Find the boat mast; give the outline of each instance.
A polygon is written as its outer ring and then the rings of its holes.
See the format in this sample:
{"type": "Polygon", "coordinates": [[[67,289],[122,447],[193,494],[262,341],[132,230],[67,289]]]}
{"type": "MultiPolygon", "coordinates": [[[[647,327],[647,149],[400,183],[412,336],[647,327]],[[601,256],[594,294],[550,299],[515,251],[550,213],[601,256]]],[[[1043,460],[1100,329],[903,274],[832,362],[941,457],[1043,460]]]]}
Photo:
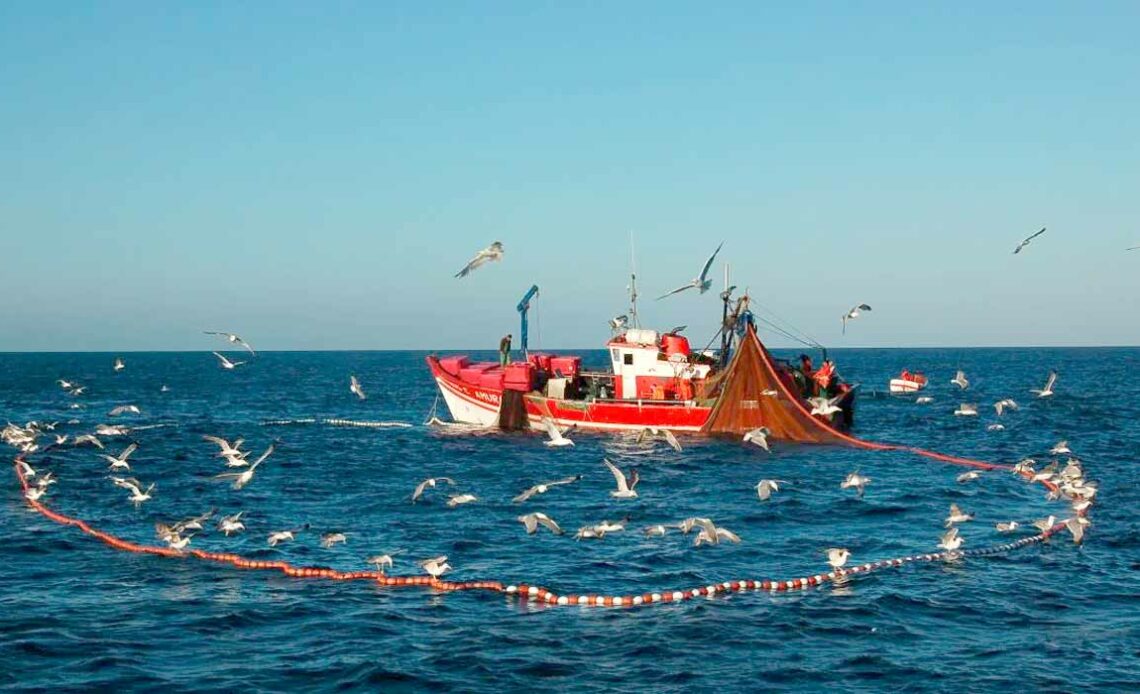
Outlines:
{"type": "Polygon", "coordinates": [[[638,296],[636,286],[636,269],[634,239],[633,233],[631,229],[630,236],[631,264],[630,283],[628,287],[630,304],[628,315],[630,323],[634,328],[640,328],[640,325],[637,312],[637,300],[638,296]]]}

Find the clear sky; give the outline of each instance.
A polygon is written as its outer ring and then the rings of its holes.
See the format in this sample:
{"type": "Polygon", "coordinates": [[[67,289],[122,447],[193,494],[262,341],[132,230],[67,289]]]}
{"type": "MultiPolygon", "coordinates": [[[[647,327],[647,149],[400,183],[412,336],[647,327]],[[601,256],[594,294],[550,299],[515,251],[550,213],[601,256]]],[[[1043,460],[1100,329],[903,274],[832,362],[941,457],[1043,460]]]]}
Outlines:
{"type": "Polygon", "coordinates": [[[1140,251],[1123,252],[1140,241],[1140,3],[886,3],[664,3],[426,2],[139,2],[0,4],[0,350],[206,349],[217,345],[201,329],[235,330],[261,349],[495,348],[500,334],[517,331],[516,300],[534,282],[543,289],[532,337],[545,347],[596,347],[608,335],[605,320],[624,310],[631,230],[636,238],[644,322],[661,327],[687,322],[694,337],[708,337],[719,319],[717,297],[690,292],[659,303],[650,298],[690,279],[720,240],[736,284],[829,346],[1140,344],[1140,251]],[[460,280],[451,278],[473,252],[497,239],[506,245],[506,259],[460,280]],[[856,301],[875,307],[841,336],[839,316],[856,301]],[[1012,246],[1043,225],[1049,231],[1016,257],[1012,246]]]}

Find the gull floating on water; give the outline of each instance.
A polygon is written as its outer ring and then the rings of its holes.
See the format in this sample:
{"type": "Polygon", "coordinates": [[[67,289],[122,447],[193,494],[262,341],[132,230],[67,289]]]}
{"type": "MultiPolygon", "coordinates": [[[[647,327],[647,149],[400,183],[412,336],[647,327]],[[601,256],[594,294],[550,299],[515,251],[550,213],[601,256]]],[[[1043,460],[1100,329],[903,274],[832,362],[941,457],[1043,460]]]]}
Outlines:
{"type": "Polygon", "coordinates": [[[954,556],[957,550],[961,547],[964,542],[963,538],[959,536],[957,527],[950,527],[941,537],[938,547],[947,551],[950,557],[954,556]]]}
{"type": "Polygon", "coordinates": [[[366,395],[359,381],[355,375],[350,375],[350,392],[356,395],[361,400],[366,399],[366,395]]]}
{"type": "Polygon", "coordinates": [[[115,407],[109,411],[109,416],[118,416],[125,413],[137,414],[141,414],[140,408],[135,405],[122,405],[115,407]]]}
{"type": "Polygon", "coordinates": [[[222,354],[215,351],[213,354],[218,358],[220,366],[226,370],[231,370],[247,362],[241,361],[232,361],[222,354]]]}
{"type": "Polygon", "coordinates": [[[213,335],[222,337],[230,343],[233,344],[238,345],[247,350],[250,354],[255,356],[255,353],[252,347],[238,335],[232,333],[221,331],[204,331],[204,334],[213,335]]]}
{"type": "Polygon", "coordinates": [[[708,279],[708,274],[716,256],[723,246],[723,241],[706,261],[699,275],[688,283],[658,297],[657,301],[672,295],[691,289],[698,289],[700,294],[705,294],[712,285],[712,281],[708,279]]]}
{"type": "Polygon", "coordinates": [[[564,533],[558,524],[545,513],[538,512],[535,512],[516,517],[518,521],[524,524],[527,534],[535,534],[539,525],[546,526],[553,534],[560,535],[564,533]]]}
{"type": "Polygon", "coordinates": [[[929,404],[934,401],[933,397],[927,396],[918,396],[915,401],[916,404],[929,404]]]}
{"type": "Polygon", "coordinates": [[[951,384],[958,385],[960,389],[964,390],[969,387],[969,382],[963,370],[958,370],[956,373],[955,378],[950,381],[951,384]]]}
{"type": "Polygon", "coordinates": [[[1033,525],[1041,531],[1045,532],[1051,529],[1056,523],[1056,518],[1053,514],[1047,517],[1033,521],[1033,525]]]}
{"type": "Polygon", "coordinates": [[[527,489],[512,499],[513,503],[521,503],[536,495],[546,493],[551,487],[570,484],[581,479],[581,475],[569,477],[537,484],[527,489]]]}
{"type": "Polygon", "coordinates": [[[958,408],[954,412],[954,416],[978,416],[977,405],[975,404],[965,403],[961,403],[958,408]]]}
{"type": "Polygon", "coordinates": [[[1067,440],[1062,440],[1053,446],[1049,452],[1053,455],[1071,454],[1072,453],[1067,440]]]}
{"type": "Polygon", "coordinates": [[[339,543],[347,543],[347,534],[340,532],[334,532],[322,535],[321,540],[321,544],[322,548],[328,549],[339,543]]]}
{"type": "Polygon", "coordinates": [[[1032,234],[1020,242],[1013,251],[1013,254],[1017,254],[1034,239],[1042,234],[1047,230],[1044,226],[1040,230],[1032,234]]]}
{"type": "Polygon", "coordinates": [[[410,500],[414,503],[421,498],[424,492],[428,488],[435,488],[440,483],[445,483],[451,487],[455,484],[454,480],[448,477],[439,477],[435,478],[429,478],[424,480],[417,485],[410,500]]]}
{"type": "Polygon", "coordinates": [[[493,262],[500,261],[504,255],[503,243],[495,240],[491,245],[478,252],[460,271],[455,274],[455,278],[460,278],[465,277],[474,270],[489,262],[493,262]]]}
{"type": "Polygon", "coordinates": [[[871,311],[872,309],[868,304],[862,303],[851,308],[843,315],[841,319],[843,327],[842,331],[845,335],[846,326],[847,322],[860,316],[862,311],[871,311]]]}
{"type": "Polygon", "coordinates": [[[1016,521],[1011,521],[1007,522],[1000,522],[995,525],[996,531],[1003,533],[1008,533],[1013,531],[1020,527],[1020,524],[1016,521]]]}
{"type": "Polygon", "coordinates": [[[393,560],[393,556],[401,554],[405,550],[399,550],[388,553],[374,556],[367,559],[364,562],[375,565],[378,572],[380,573],[384,573],[384,567],[392,568],[394,563],[393,560]]]}
{"type": "Polygon", "coordinates": [[[1055,371],[1050,371],[1045,385],[1043,389],[1033,389],[1029,392],[1035,393],[1039,398],[1051,397],[1054,393],[1053,388],[1057,379],[1057,375],[1055,371]]]}
{"type": "Polygon", "coordinates": [[[743,437],[743,441],[752,443],[770,453],[770,446],[767,439],[771,432],[767,427],[758,427],[745,433],[743,437]]]}
{"type": "Polygon", "coordinates": [[[664,536],[667,532],[666,526],[662,524],[649,526],[643,529],[644,534],[649,537],[664,536]]]}
{"type": "Polygon", "coordinates": [[[129,431],[126,427],[119,425],[108,425],[100,424],[96,426],[95,433],[100,436],[113,437],[126,435],[129,431]]]}
{"type": "Polygon", "coordinates": [[[977,471],[967,471],[957,476],[956,481],[959,483],[964,483],[972,481],[981,477],[981,473],[977,471]]]}
{"type": "Polygon", "coordinates": [[[828,558],[828,564],[837,571],[841,570],[848,560],[850,556],[850,551],[846,548],[830,548],[826,550],[828,558]]]}
{"type": "Polygon", "coordinates": [[[987,425],[986,430],[989,431],[1001,431],[1005,430],[1005,426],[999,423],[987,425]]]}
{"type": "Polygon", "coordinates": [[[613,475],[616,481],[617,489],[610,492],[610,496],[617,498],[636,498],[638,495],[635,488],[640,479],[639,475],[636,469],[632,469],[628,477],[618,468],[607,459],[603,459],[603,462],[613,475]]]}

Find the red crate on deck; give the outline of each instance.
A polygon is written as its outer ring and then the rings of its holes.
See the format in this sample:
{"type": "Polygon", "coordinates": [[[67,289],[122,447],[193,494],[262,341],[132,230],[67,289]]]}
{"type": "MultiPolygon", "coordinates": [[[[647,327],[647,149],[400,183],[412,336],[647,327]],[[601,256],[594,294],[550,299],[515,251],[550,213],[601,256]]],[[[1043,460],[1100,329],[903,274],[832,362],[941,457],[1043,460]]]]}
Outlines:
{"type": "Polygon", "coordinates": [[[444,371],[454,376],[459,376],[460,370],[470,364],[469,358],[463,355],[439,358],[439,362],[440,368],[444,371]]]}
{"type": "Polygon", "coordinates": [[[581,364],[581,357],[575,356],[559,356],[551,358],[550,362],[549,373],[554,376],[559,376],[567,378],[572,378],[577,375],[580,370],[581,364]]]}
{"type": "Polygon", "coordinates": [[[478,384],[483,373],[498,366],[489,362],[487,363],[481,363],[468,366],[461,369],[459,376],[462,381],[476,385],[478,384]]]}
{"type": "Polygon", "coordinates": [[[505,389],[527,392],[533,389],[535,381],[536,370],[534,364],[527,362],[518,362],[506,365],[503,384],[505,389]]]}
{"type": "Polygon", "coordinates": [[[540,370],[550,373],[551,367],[552,356],[547,354],[539,354],[533,353],[529,355],[529,362],[540,370]]]}
{"type": "Polygon", "coordinates": [[[503,389],[505,374],[504,370],[500,368],[493,368],[481,373],[479,380],[479,385],[484,388],[499,390],[503,389]]]}

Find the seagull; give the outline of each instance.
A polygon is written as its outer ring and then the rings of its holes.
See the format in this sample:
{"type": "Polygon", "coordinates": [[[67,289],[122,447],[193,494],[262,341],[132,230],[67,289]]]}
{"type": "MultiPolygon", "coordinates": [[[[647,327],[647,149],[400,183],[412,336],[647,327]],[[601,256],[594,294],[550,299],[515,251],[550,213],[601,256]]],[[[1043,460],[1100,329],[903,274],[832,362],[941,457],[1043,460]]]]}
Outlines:
{"type": "Polygon", "coordinates": [[[221,518],[217,527],[228,537],[233,533],[245,530],[244,524],[241,520],[244,510],[233,515],[221,518]]]}
{"type": "Polygon", "coordinates": [[[981,473],[977,471],[968,471],[957,476],[956,481],[959,483],[964,483],[979,479],[981,475],[981,473]]]}
{"type": "Polygon", "coordinates": [[[1019,408],[1018,404],[1013,399],[1004,399],[994,403],[994,407],[998,416],[1003,416],[1005,409],[1018,410],[1019,408]]]}
{"type": "Polygon", "coordinates": [[[667,532],[666,526],[660,524],[646,527],[643,531],[646,536],[651,537],[664,536],[667,532]]]}
{"type": "Polygon", "coordinates": [[[829,565],[834,569],[838,571],[845,565],[850,556],[850,551],[846,548],[830,548],[826,550],[829,565]]]}
{"type": "Polygon", "coordinates": [[[952,527],[941,536],[941,540],[938,546],[952,555],[961,547],[964,541],[958,534],[958,527],[952,527]]]}
{"type": "Polygon", "coordinates": [[[783,483],[782,480],[763,479],[755,486],[758,496],[761,501],[766,501],[770,498],[772,493],[779,491],[778,483],[783,483]]]}
{"type": "Polygon", "coordinates": [[[834,398],[818,397],[811,398],[807,401],[812,405],[811,415],[828,416],[843,410],[836,404],[845,397],[845,393],[834,398]]]}
{"type": "Polygon", "coordinates": [[[1005,430],[1005,426],[999,423],[997,424],[993,424],[987,425],[986,430],[989,431],[1001,431],[1005,430]]]}
{"type": "Polygon", "coordinates": [[[958,385],[963,391],[969,387],[969,382],[963,370],[958,370],[956,373],[955,378],[950,381],[951,384],[958,385]]]}
{"type": "Polygon", "coordinates": [[[286,541],[291,541],[295,539],[295,533],[301,532],[303,530],[308,528],[307,524],[301,528],[289,530],[272,532],[267,538],[267,542],[269,546],[274,547],[280,543],[286,541]]]}
{"type": "Polygon", "coordinates": [[[524,524],[527,534],[535,534],[539,525],[540,524],[550,529],[553,534],[558,535],[563,534],[563,531],[556,522],[547,515],[540,512],[535,512],[516,517],[518,521],[524,524]]]}
{"type": "Polygon", "coordinates": [[[681,445],[674,434],[667,429],[659,429],[655,427],[649,427],[641,430],[637,436],[636,443],[641,444],[647,439],[660,437],[664,439],[669,446],[678,452],[682,451],[681,445]]]}
{"type": "Polygon", "coordinates": [[[17,458],[16,461],[25,478],[34,478],[38,473],[22,458],[17,458]]]}
{"type": "Polygon", "coordinates": [[[251,466],[239,473],[224,473],[214,476],[214,479],[233,479],[232,487],[236,490],[240,490],[250,482],[254,475],[256,468],[274,452],[275,448],[275,444],[271,443],[263,453],[251,466]]]}
{"type": "Polygon", "coordinates": [[[640,478],[636,469],[631,469],[628,479],[625,474],[607,459],[603,459],[604,463],[614,476],[617,486],[617,490],[609,492],[613,498],[636,498],[638,495],[635,488],[640,478]]]}
{"type": "Polygon", "coordinates": [[[934,401],[933,397],[927,396],[918,396],[915,401],[916,404],[929,404],[934,401]]]}
{"type": "Polygon", "coordinates": [[[1038,398],[1044,398],[1054,395],[1053,387],[1057,379],[1057,375],[1055,371],[1050,371],[1045,385],[1043,389],[1034,389],[1029,391],[1037,395],[1038,398]]]}
{"type": "Polygon", "coordinates": [[[153,483],[144,491],[140,482],[133,478],[124,478],[111,477],[116,486],[122,487],[131,491],[131,495],[128,500],[133,502],[137,506],[151,498],[151,493],[155,487],[153,483]]]}
{"type": "Polygon", "coordinates": [[[376,566],[377,572],[383,573],[385,566],[390,568],[394,565],[393,556],[403,553],[403,550],[398,550],[393,552],[374,556],[366,559],[366,563],[373,564],[376,566]]]}
{"type": "Polygon", "coordinates": [[[224,457],[230,459],[236,458],[242,460],[242,465],[246,464],[244,458],[248,453],[240,450],[240,445],[245,442],[243,438],[238,438],[231,444],[226,440],[220,437],[205,435],[202,438],[219,446],[220,450],[216,455],[218,457],[224,457]]]}
{"type": "Polygon", "coordinates": [[[100,449],[105,448],[97,436],[89,434],[83,434],[81,435],[77,435],[72,441],[72,445],[76,447],[86,444],[92,445],[100,449]]]}
{"type": "Polygon", "coordinates": [[[551,487],[569,484],[581,480],[581,475],[569,477],[537,484],[527,489],[512,499],[513,503],[521,503],[538,494],[545,494],[551,487]]]}
{"type": "Polygon", "coordinates": [[[116,356],[113,366],[113,371],[117,372],[121,371],[126,367],[122,359],[116,356]]]}
{"type": "Polygon", "coordinates": [[[140,408],[135,405],[122,405],[113,408],[109,413],[109,416],[118,416],[125,413],[137,414],[141,414],[140,408]]]}
{"type": "Polygon", "coordinates": [[[472,494],[466,493],[464,494],[456,495],[449,498],[446,505],[451,508],[461,505],[477,501],[477,497],[472,494]]]}
{"type": "Polygon", "coordinates": [[[202,514],[176,523],[172,527],[176,533],[180,533],[186,530],[202,530],[204,522],[210,519],[216,513],[214,508],[202,514]]]}
{"type": "Polygon", "coordinates": [[[499,261],[504,257],[504,249],[502,243],[498,241],[494,241],[491,245],[480,251],[453,277],[458,278],[466,277],[471,272],[488,262],[499,261]]]}
{"type": "Polygon", "coordinates": [[[97,425],[95,433],[100,436],[106,436],[110,437],[127,435],[128,431],[126,427],[118,425],[105,425],[101,424],[97,425]]]}
{"type": "Polygon", "coordinates": [[[215,351],[213,354],[219,359],[220,365],[223,369],[231,370],[247,362],[242,361],[232,361],[223,355],[215,351]]]}
{"type": "Polygon", "coordinates": [[[680,287],[658,297],[657,300],[660,300],[683,291],[694,288],[698,289],[700,294],[706,293],[712,285],[712,281],[707,278],[711,266],[716,256],[723,246],[723,241],[705,263],[699,276],[688,283],[680,287]]]}
{"type": "Polygon", "coordinates": [[[1050,530],[1056,523],[1056,517],[1050,514],[1048,517],[1033,521],[1034,526],[1043,532],[1050,530]]]}
{"type": "Polygon", "coordinates": [[[1000,522],[995,525],[996,531],[1003,533],[1008,533],[1017,529],[1021,525],[1016,521],[1010,521],[1008,522],[1000,522]]]}
{"type": "Polygon", "coordinates": [[[845,334],[846,326],[847,322],[860,316],[862,311],[871,311],[872,309],[868,304],[862,303],[853,307],[843,315],[841,319],[843,326],[843,334],[845,334]]]}
{"type": "Polygon", "coordinates": [[[328,549],[339,543],[347,543],[347,535],[341,532],[336,532],[332,533],[328,533],[321,536],[321,544],[322,548],[328,549]]]}
{"type": "Polygon", "coordinates": [[[194,535],[193,534],[184,536],[178,534],[174,534],[165,539],[168,545],[171,549],[180,551],[186,548],[190,543],[191,539],[194,535]]]}
{"type": "Polygon", "coordinates": [[[771,435],[771,431],[766,427],[758,427],[745,433],[743,437],[743,441],[752,443],[770,453],[770,446],[766,438],[771,435]]]}
{"type": "Polygon", "coordinates": [[[977,404],[961,403],[957,409],[952,413],[956,416],[978,416],[977,404]]]}
{"type": "Polygon", "coordinates": [[[1051,455],[1071,454],[1072,452],[1069,447],[1067,440],[1063,440],[1054,445],[1050,451],[1051,455]]]}
{"type": "Polygon", "coordinates": [[[1036,461],[1031,458],[1025,458],[1014,465],[1013,472],[1017,474],[1026,474],[1024,473],[1032,474],[1035,472],[1034,467],[1036,465],[1036,461]]]}
{"type": "Polygon", "coordinates": [[[133,452],[138,449],[138,444],[132,443],[125,448],[118,456],[113,456],[106,454],[102,454],[99,456],[107,461],[111,470],[130,470],[128,459],[133,452]]]}
{"type": "Polygon", "coordinates": [[[452,568],[447,562],[447,556],[443,555],[417,562],[433,579],[437,579],[452,568]]]}
{"type": "Polygon", "coordinates": [[[958,523],[973,521],[974,515],[963,512],[956,504],[951,504],[950,507],[949,514],[945,520],[945,526],[950,527],[958,523]]]}
{"type": "Polygon", "coordinates": [[[1031,482],[1038,482],[1051,481],[1058,471],[1059,467],[1057,463],[1053,462],[1048,465],[1040,471],[1034,473],[1030,479],[1031,482]]]}
{"type": "Polygon", "coordinates": [[[871,478],[863,476],[857,471],[847,475],[845,479],[840,485],[841,489],[855,488],[857,491],[857,497],[862,498],[865,490],[865,486],[871,482],[871,478]]]}
{"type": "Polygon", "coordinates": [[[579,528],[575,535],[575,540],[579,541],[582,539],[603,539],[606,533],[605,531],[593,526],[584,526],[579,528]]]}
{"type": "Polygon", "coordinates": [[[448,485],[454,485],[455,483],[453,479],[446,477],[441,477],[437,478],[429,478],[418,484],[413,493],[412,498],[412,503],[415,503],[423,494],[427,487],[435,488],[437,484],[442,482],[448,485]]]}
{"type": "Polygon", "coordinates": [[[710,544],[719,545],[721,540],[726,540],[735,544],[739,544],[741,540],[739,536],[725,528],[712,526],[711,521],[699,531],[694,542],[694,546],[699,546],[703,544],[710,544]]]}
{"type": "Polygon", "coordinates": [[[1028,245],[1031,241],[1045,232],[1046,228],[1042,226],[1042,229],[1034,233],[1020,242],[1016,247],[1013,252],[1014,255],[1020,253],[1022,249],[1028,245]]]}
{"type": "Polygon", "coordinates": [[[1073,536],[1074,544],[1082,544],[1085,528],[1090,522],[1088,519],[1081,516],[1078,516],[1064,520],[1065,526],[1073,536]]]}
{"type": "Polygon", "coordinates": [[[609,320],[609,325],[612,332],[617,332],[623,329],[628,323],[628,316],[624,314],[615,317],[609,320]]]}
{"type": "Polygon", "coordinates": [[[47,488],[32,487],[25,490],[25,497],[31,501],[39,501],[47,492],[47,488]]]}
{"type": "Polygon", "coordinates": [[[78,384],[62,379],[58,379],[56,382],[60,385],[63,390],[69,390],[78,385],[78,384]]]}
{"type": "Polygon", "coordinates": [[[51,485],[57,483],[57,480],[53,476],[53,472],[45,472],[36,482],[36,486],[42,489],[45,489],[51,485]]]}
{"type": "Polygon", "coordinates": [[[239,336],[235,334],[222,331],[204,331],[204,334],[220,336],[227,340],[229,343],[241,346],[248,351],[251,355],[256,356],[255,352],[251,346],[239,336]]]}
{"type": "Polygon", "coordinates": [[[573,440],[564,437],[564,431],[559,429],[551,417],[542,417],[542,424],[550,439],[544,443],[548,446],[553,447],[574,446],[573,440]]]}
{"type": "Polygon", "coordinates": [[[361,401],[367,398],[359,381],[355,375],[350,375],[350,392],[356,395],[361,401]]]}

